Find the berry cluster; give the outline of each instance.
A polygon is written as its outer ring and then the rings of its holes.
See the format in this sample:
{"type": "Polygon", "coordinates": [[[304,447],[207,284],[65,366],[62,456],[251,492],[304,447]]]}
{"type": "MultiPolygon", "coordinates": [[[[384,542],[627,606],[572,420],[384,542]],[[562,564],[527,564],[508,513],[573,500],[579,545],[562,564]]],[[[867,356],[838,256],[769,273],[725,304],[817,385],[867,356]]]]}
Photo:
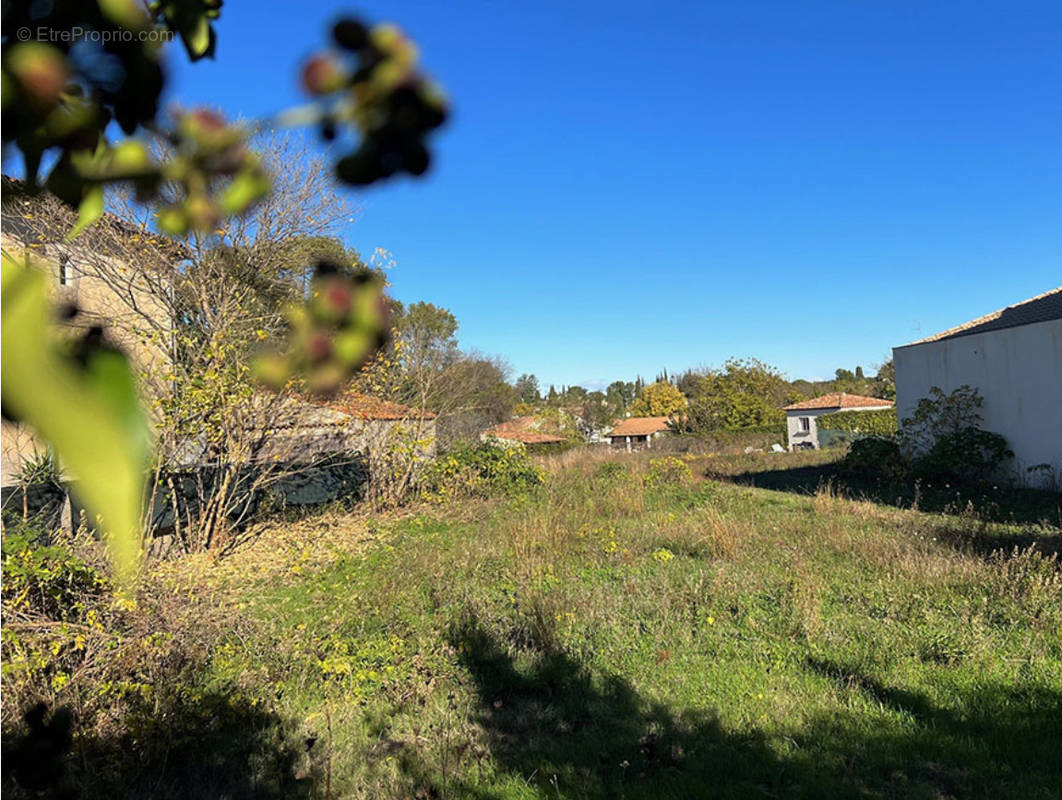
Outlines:
{"type": "Polygon", "coordinates": [[[332,101],[321,122],[321,134],[327,140],[335,139],[342,125],[353,125],[361,136],[358,147],[337,162],[336,171],[340,180],[351,185],[366,185],[401,172],[422,176],[430,165],[430,154],[425,142],[427,135],[445,122],[448,113],[447,104],[440,90],[417,70],[418,53],[414,44],[394,25],[384,24],[369,28],[357,20],[348,18],[335,23],[331,35],[340,52],[319,53],[306,62],[302,76],[303,87],[312,95],[332,101]]]}
{"type": "Polygon", "coordinates": [[[133,0],[54,0],[46,3],[4,2],[4,31],[20,31],[20,37],[9,36],[2,46],[3,105],[2,117],[3,143],[15,145],[23,156],[28,190],[39,191],[38,172],[46,153],[54,155],[44,186],[71,206],[81,204],[89,194],[99,194],[99,183],[83,175],[81,167],[106,139],[105,132],[113,121],[127,136],[154,124],[165,79],[161,55],[163,37],[135,35],[160,27],[178,33],[193,61],[209,55],[215,34],[211,23],[218,15],[222,0],[169,0],[152,4],[148,9],[133,0]],[[50,33],[49,39],[21,41],[23,30],[33,37],[43,30],[50,33]]]}
{"type": "Polygon", "coordinates": [[[307,304],[294,305],[288,312],[290,328],[286,351],[261,357],[256,364],[257,378],[267,386],[280,390],[294,377],[304,378],[309,391],[319,394],[334,393],[378,351],[386,345],[389,331],[389,308],[383,293],[384,283],[380,276],[367,270],[352,273],[328,262],[318,262],[307,304]]]}

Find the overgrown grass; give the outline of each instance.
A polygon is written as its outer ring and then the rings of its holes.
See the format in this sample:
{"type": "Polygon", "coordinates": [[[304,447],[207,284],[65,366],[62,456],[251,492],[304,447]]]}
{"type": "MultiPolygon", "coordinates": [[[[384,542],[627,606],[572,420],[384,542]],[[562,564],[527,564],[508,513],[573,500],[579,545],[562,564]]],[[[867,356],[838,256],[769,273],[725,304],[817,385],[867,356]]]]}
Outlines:
{"type": "Polygon", "coordinates": [[[964,486],[946,481],[928,481],[912,480],[905,482],[862,480],[844,474],[839,467],[846,450],[837,449],[778,454],[714,455],[703,460],[706,474],[712,478],[758,487],[811,495],[828,483],[848,496],[862,498],[887,505],[949,515],[971,513],[981,519],[1002,522],[1045,524],[1062,528],[1062,493],[1028,488],[1013,488],[1003,485],[964,486]]]}
{"type": "Polygon", "coordinates": [[[250,796],[477,798],[594,797],[796,797],[1053,798],[1062,789],[1062,574],[1053,556],[1062,535],[1058,527],[995,523],[975,514],[931,514],[846,498],[829,484],[813,493],[777,492],[703,479],[707,461],[643,455],[572,453],[545,460],[546,483],[519,496],[377,518],[336,514],[265,530],[256,543],[219,562],[199,556],[156,567],[140,607],[109,623],[125,646],[147,633],[168,632],[181,656],[176,669],[157,656],[126,668],[157,702],[155,709],[123,705],[124,719],[109,718],[98,677],[73,677],[56,690],[17,672],[5,638],[5,728],[19,730],[10,702],[28,703],[27,685],[78,710],[83,739],[66,768],[88,796],[250,796]],[[147,718],[154,724],[130,740],[118,734],[147,718]],[[172,758],[167,749],[167,727],[180,731],[172,758]],[[212,767],[187,771],[199,751],[212,767]],[[236,738],[218,752],[219,731],[236,738]],[[254,735],[239,739],[240,719],[254,735]]]}

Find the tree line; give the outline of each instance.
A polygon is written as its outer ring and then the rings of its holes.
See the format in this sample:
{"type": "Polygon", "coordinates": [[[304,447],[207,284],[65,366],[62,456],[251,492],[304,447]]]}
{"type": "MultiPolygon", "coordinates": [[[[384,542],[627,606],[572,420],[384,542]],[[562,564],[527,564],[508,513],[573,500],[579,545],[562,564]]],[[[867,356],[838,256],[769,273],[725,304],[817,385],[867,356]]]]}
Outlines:
{"type": "Polygon", "coordinates": [[[717,368],[689,369],[672,376],[665,369],[649,383],[639,376],[633,381],[614,381],[603,390],[588,390],[580,386],[549,386],[544,390],[535,374],[521,374],[512,385],[518,402],[515,410],[521,413],[534,413],[553,408],[567,408],[578,414],[589,428],[603,427],[625,416],[674,416],[676,428],[689,433],[770,428],[784,424],[783,406],[830,392],[841,392],[891,399],[895,397],[894,375],[891,359],[878,366],[872,377],[861,367],[837,369],[833,379],[814,381],[801,379],[789,380],[781,370],[754,358],[730,358],[717,368]]]}

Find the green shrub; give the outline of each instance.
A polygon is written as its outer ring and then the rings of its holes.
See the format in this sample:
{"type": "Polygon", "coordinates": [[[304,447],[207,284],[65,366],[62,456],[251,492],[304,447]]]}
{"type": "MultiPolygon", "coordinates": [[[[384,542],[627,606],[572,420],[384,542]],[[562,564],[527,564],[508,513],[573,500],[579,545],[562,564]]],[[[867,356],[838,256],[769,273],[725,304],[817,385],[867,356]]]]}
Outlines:
{"type": "Polygon", "coordinates": [[[2,592],[5,608],[20,612],[42,615],[50,619],[68,621],[79,619],[87,608],[105,592],[108,583],[98,571],[64,547],[56,545],[40,546],[38,537],[31,532],[19,531],[5,535],[2,545],[2,592]]]}
{"type": "Polygon", "coordinates": [[[480,443],[474,446],[459,447],[439,456],[426,467],[420,479],[420,489],[425,498],[435,502],[446,502],[464,496],[490,496],[496,494],[513,494],[526,491],[542,483],[543,477],[541,470],[532,463],[523,446],[501,447],[486,443],[480,443]]]}
{"type": "Polygon", "coordinates": [[[914,463],[916,475],[922,479],[970,484],[984,482],[1014,455],[1003,436],[981,429],[983,401],[978,389],[964,384],[948,393],[935,386],[929,390],[929,395],[919,401],[912,416],[904,419],[899,442],[903,451],[914,463]]]}
{"type": "Polygon", "coordinates": [[[886,409],[863,411],[841,411],[819,416],[817,420],[818,431],[838,431],[887,437],[896,435],[898,427],[897,413],[894,407],[886,409]]]}
{"type": "Polygon", "coordinates": [[[945,480],[960,483],[973,484],[985,481],[1005,462],[1014,456],[1004,437],[996,433],[981,430],[975,427],[966,427],[939,436],[928,451],[916,460],[915,467],[917,476],[930,480],[945,480]]]}
{"type": "Polygon", "coordinates": [[[900,481],[908,477],[909,471],[908,465],[902,454],[898,443],[895,439],[879,436],[872,436],[854,441],[841,464],[841,472],[847,476],[864,480],[900,481]]]}

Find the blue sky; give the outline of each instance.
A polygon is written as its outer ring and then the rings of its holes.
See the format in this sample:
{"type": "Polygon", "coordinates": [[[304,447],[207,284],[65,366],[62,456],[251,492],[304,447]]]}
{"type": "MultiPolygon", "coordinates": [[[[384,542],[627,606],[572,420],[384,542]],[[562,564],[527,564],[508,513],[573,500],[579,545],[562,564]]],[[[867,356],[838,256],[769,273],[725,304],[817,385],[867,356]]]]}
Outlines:
{"type": "MultiPolygon", "coordinates": [[[[461,323],[461,345],[506,357],[516,372],[535,372],[543,383],[590,385],[752,355],[780,367],[792,377],[827,377],[837,366],[873,368],[896,346],[1054,287],[1062,276],[1062,3],[899,0],[744,2],[392,2],[371,1],[354,7],[372,19],[397,21],[418,41],[425,66],[447,88],[456,109],[451,125],[436,139],[437,163],[428,179],[385,184],[359,195],[364,212],[344,237],[365,254],[383,246],[395,255],[394,292],[402,301],[429,300],[452,309],[461,323]]],[[[223,6],[217,62],[179,67],[170,96],[185,105],[207,103],[235,115],[254,117],[298,101],[295,72],[344,5],[234,0],[223,6]]]]}

